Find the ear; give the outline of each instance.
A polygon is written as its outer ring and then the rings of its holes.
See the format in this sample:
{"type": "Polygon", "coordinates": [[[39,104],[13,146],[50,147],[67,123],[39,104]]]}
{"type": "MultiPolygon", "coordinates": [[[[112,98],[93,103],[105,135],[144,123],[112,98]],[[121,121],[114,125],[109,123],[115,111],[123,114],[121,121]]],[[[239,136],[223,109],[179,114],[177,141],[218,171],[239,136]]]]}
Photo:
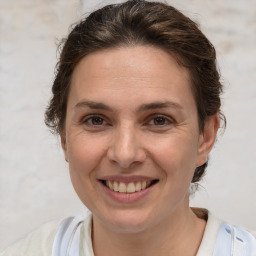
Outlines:
{"type": "Polygon", "coordinates": [[[207,157],[211,150],[215,142],[220,123],[219,116],[217,112],[216,114],[209,117],[208,118],[205,122],[204,126],[204,130],[199,136],[198,154],[197,159],[196,166],[198,167],[202,165],[207,162],[207,157]]]}
{"type": "Polygon", "coordinates": [[[67,148],[66,135],[64,131],[61,136],[61,144],[64,154],[66,162],[68,162],[68,157],[67,148]]]}

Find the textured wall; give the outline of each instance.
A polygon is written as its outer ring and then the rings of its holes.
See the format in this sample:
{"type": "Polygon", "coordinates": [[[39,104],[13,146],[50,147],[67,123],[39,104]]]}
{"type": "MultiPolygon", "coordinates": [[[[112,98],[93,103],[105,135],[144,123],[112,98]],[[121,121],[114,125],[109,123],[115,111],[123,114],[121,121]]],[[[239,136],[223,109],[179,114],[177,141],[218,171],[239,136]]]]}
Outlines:
{"type": "MultiPolygon", "coordinates": [[[[44,125],[43,118],[44,110],[50,96],[50,86],[54,76],[53,72],[56,61],[56,44],[60,38],[66,35],[70,24],[79,19],[81,12],[87,12],[110,1],[97,2],[92,0],[81,2],[74,0],[14,0],[10,1],[0,0],[0,220],[0,250],[5,246],[42,223],[55,218],[60,218],[83,210],[84,208],[77,198],[69,181],[68,169],[63,157],[58,140],[47,129],[44,125]]],[[[177,0],[169,2],[200,23],[203,30],[216,47],[219,59],[219,64],[226,88],[224,98],[224,111],[227,117],[228,123],[227,129],[224,135],[220,137],[211,156],[210,166],[201,188],[192,201],[193,205],[204,206],[220,217],[235,223],[256,229],[256,204],[255,200],[256,188],[256,165],[254,161],[256,157],[256,84],[256,6],[253,0],[229,0],[177,0]]]]}

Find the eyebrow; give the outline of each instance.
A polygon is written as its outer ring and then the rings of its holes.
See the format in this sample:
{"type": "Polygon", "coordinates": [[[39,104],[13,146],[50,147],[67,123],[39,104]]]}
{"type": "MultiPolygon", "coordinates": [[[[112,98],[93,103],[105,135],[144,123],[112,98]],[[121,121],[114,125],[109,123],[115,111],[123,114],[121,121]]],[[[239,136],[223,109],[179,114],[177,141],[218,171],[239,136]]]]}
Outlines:
{"type": "MultiPolygon", "coordinates": [[[[181,105],[175,102],[170,101],[167,101],[163,102],[155,102],[144,104],[143,104],[137,108],[136,112],[141,112],[149,110],[159,109],[168,108],[173,108],[182,110],[183,108],[181,105]]],[[[106,105],[103,103],[85,100],[80,102],[75,105],[75,108],[89,107],[91,109],[100,110],[104,110],[112,112],[114,112],[114,110],[110,107],[106,105]]]]}
{"type": "Polygon", "coordinates": [[[82,101],[78,103],[75,106],[75,108],[88,107],[91,109],[102,110],[104,110],[113,112],[113,109],[103,103],[96,102],[92,101],[82,101]]]}
{"type": "Polygon", "coordinates": [[[167,101],[163,102],[153,102],[148,104],[144,104],[139,107],[137,111],[140,112],[148,110],[160,109],[167,108],[173,108],[182,110],[184,108],[181,105],[175,102],[167,101]]]}

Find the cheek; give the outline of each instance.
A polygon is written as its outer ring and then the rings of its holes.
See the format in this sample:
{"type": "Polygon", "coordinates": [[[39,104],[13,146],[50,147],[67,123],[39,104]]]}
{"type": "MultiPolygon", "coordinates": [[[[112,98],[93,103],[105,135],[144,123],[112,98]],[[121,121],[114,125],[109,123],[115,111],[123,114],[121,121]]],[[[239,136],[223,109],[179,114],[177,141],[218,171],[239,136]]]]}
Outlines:
{"type": "Polygon", "coordinates": [[[94,194],[97,181],[96,176],[97,172],[96,171],[101,160],[104,155],[104,144],[102,140],[98,141],[87,136],[81,136],[81,134],[78,136],[70,136],[67,145],[67,151],[69,166],[71,180],[74,188],[77,194],[83,203],[89,208],[94,204],[92,199],[94,194]]]}
{"type": "Polygon", "coordinates": [[[161,168],[167,180],[168,180],[172,183],[176,183],[178,186],[184,184],[184,183],[189,184],[192,178],[194,171],[196,167],[197,153],[197,143],[194,138],[190,137],[181,136],[177,135],[169,138],[166,138],[162,140],[158,140],[157,145],[154,150],[152,148],[152,157],[157,165],[161,168]]]}
{"type": "Polygon", "coordinates": [[[104,146],[104,142],[101,140],[95,140],[88,136],[80,136],[74,137],[70,137],[67,150],[70,174],[72,183],[78,195],[82,201],[89,201],[85,197],[94,191],[95,186],[97,181],[96,176],[97,172],[94,171],[97,169],[105,152],[104,146]]]}
{"type": "Polygon", "coordinates": [[[92,137],[86,136],[81,136],[81,135],[76,137],[74,136],[70,137],[67,149],[68,158],[69,160],[69,164],[71,168],[71,171],[78,172],[90,172],[99,161],[105,151],[104,147],[104,143],[102,140],[98,139],[99,140],[90,138],[92,137]]]}

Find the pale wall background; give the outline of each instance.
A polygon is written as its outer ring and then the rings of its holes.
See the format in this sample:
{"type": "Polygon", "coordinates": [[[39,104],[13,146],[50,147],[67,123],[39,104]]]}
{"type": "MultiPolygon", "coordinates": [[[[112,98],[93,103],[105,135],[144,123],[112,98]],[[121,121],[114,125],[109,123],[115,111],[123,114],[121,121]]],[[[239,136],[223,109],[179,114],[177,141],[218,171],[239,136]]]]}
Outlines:
{"type": "MultiPolygon", "coordinates": [[[[43,119],[44,111],[50,96],[50,86],[54,76],[54,68],[56,61],[56,44],[58,40],[67,34],[69,25],[79,19],[82,14],[111,1],[106,1],[50,0],[0,0],[0,221],[0,250],[21,236],[47,221],[77,213],[85,210],[74,192],[69,180],[68,169],[63,157],[58,140],[45,127],[43,119]]],[[[227,91],[223,97],[224,103],[224,111],[227,117],[228,125],[225,134],[220,138],[212,154],[209,169],[201,188],[192,201],[192,205],[203,206],[210,209],[214,214],[226,220],[251,228],[256,229],[256,170],[256,43],[256,4],[254,0],[178,0],[169,2],[200,23],[203,30],[217,48],[220,68],[227,91]]]]}

